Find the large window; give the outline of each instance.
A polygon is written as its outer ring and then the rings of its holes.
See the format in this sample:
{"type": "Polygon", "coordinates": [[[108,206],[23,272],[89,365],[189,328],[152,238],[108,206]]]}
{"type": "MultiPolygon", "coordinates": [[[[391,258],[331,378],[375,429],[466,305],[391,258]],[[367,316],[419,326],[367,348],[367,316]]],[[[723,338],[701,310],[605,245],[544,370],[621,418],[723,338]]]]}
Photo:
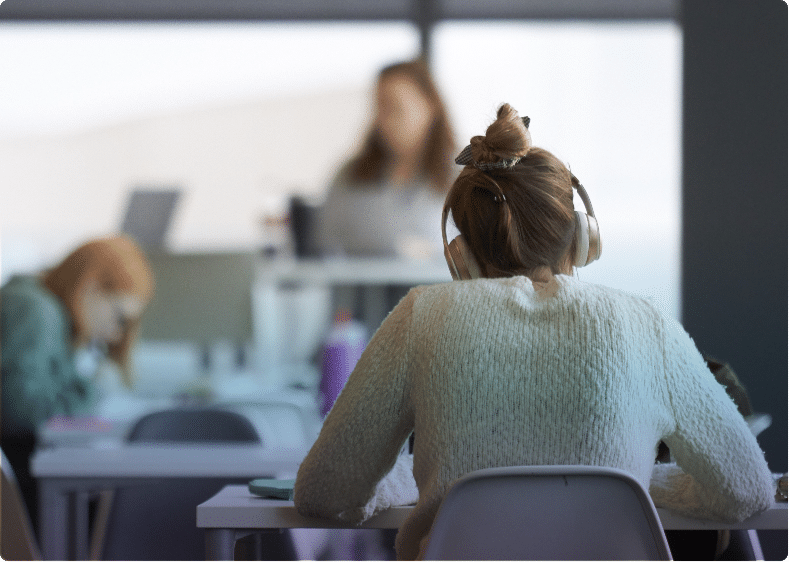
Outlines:
{"type": "MultiPolygon", "coordinates": [[[[673,23],[446,23],[437,28],[435,36],[435,67],[462,142],[467,142],[472,135],[484,133],[499,104],[506,101],[530,118],[534,144],[548,149],[568,165],[588,190],[599,222],[603,241],[602,260],[578,272],[579,278],[620,288],[648,297],[668,314],[680,318],[680,232],[681,30],[673,23]]],[[[577,196],[576,208],[584,207],[577,196]]]]}
{"type": "Polygon", "coordinates": [[[118,229],[130,189],[138,186],[177,185],[184,191],[171,232],[170,244],[177,250],[255,247],[261,243],[261,216],[282,213],[291,192],[320,196],[336,166],[353,150],[368,122],[371,84],[377,71],[385,64],[417,55],[420,39],[414,26],[404,23],[289,24],[285,23],[233,23],[79,24],[2,24],[0,41],[0,119],[0,184],[3,279],[17,270],[45,265],[88,237],[118,229]]]}
{"type": "MultiPolygon", "coordinates": [[[[416,55],[419,45],[417,29],[406,23],[305,24],[236,22],[219,24],[3,24],[0,39],[0,137],[0,183],[3,279],[15,270],[44,265],[87,237],[118,228],[129,190],[140,185],[179,185],[185,192],[170,239],[175,249],[247,248],[261,242],[260,216],[283,211],[292,192],[321,197],[335,168],[354,150],[366,129],[371,107],[370,89],[377,71],[385,64],[416,55]]],[[[603,259],[578,273],[582,279],[619,287],[648,297],[670,314],[679,317],[680,151],[680,89],[681,33],[672,23],[446,23],[435,28],[432,62],[462,145],[485,129],[500,103],[506,101],[531,118],[534,141],[567,162],[589,191],[603,233],[603,259]]]]}
{"type": "Polygon", "coordinates": [[[419,40],[415,29],[407,24],[353,24],[235,23],[3,24],[0,28],[0,47],[6,55],[0,58],[0,74],[5,77],[0,86],[0,138],[81,132],[90,128],[190,108],[194,109],[264,97],[278,97],[367,85],[380,65],[416,54],[419,40]]]}

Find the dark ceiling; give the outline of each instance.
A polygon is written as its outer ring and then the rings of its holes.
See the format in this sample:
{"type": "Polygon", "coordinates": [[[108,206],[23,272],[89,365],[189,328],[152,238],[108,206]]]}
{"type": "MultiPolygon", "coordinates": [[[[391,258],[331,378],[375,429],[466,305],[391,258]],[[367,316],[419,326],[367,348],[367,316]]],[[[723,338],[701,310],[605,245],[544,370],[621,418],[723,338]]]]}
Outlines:
{"type": "Polygon", "coordinates": [[[67,0],[54,2],[50,0],[5,0],[0,7],[0,20],[50,21],[77,20],[289,20],[412,20],[416,23],[448,19],[577,19],[634,20],[679,19],[679,0],[534,0],[246,0],[67,0]]]}

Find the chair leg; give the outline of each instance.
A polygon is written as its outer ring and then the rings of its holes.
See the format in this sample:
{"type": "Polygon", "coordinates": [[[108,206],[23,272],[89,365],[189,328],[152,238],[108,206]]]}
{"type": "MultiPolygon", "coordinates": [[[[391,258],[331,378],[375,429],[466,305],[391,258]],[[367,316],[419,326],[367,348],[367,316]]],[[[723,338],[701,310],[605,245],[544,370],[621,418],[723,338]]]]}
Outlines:
{"type": "Polygon", "coordinates": [[[722,555],[728,547],[730,542],[730,532],[727,528],[722,530],[718,530],[717,535],[717,541],[713,560],[720,560],[722,555]]]}
{"type": "Polygon", "coordinates": [[[731,530],[731,540],[728,547],[722,554],[719,559],[722,560],[764,560],[764,557],[759,539],[755,530],[731,530]]]}
{"type": "Polygon", "coordinates": [[[114,495],[114,490],[102,490],[99,495],[94,525],[90,541],[90,555],[89,559],[93,561],[101,560],[104,547],[104,543],[114,495]]]}

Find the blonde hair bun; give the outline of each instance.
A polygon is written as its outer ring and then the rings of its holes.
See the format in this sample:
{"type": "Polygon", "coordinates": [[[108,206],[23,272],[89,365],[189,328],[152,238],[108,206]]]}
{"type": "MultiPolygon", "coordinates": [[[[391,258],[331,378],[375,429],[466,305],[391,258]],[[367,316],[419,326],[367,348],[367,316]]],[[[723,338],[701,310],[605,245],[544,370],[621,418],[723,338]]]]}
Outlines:
{"type": "Polygon", "coordinates": [[[528,119],[522,119],[514,108],[505,102],[498,108],[496,120],[487,128],[485,136],[476,136],[472,138],[470,143],[473,159],[479,163],[495,163],[502,160],[520,159],[526,155],[533,145],[530,133],[527,127],[528,119]]]}

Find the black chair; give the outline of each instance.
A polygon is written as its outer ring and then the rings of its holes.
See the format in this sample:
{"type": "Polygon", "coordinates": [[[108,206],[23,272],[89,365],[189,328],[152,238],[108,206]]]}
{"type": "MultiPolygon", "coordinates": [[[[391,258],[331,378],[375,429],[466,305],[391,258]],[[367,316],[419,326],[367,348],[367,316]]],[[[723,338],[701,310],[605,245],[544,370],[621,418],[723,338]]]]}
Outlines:
{"type": "Polygon", "coordinates": [[[233,411],[218,409],[172,409],[147,414],[136,422],[128,437],[128,442],[150,443],[257,443],[261,441],[252,423],[245,417],[233,411]]]}
{"type": "MultiPolygon", "coordinates": [[[[92,557],[104,560],[201,560],[205,558],[205,533],[196,527],[196,506],[213,496],[227,484],[246,484],[250,479],[262,475],[250,475],[241,479],[192,477],[164,478],[159,481],[121,488],[111,494],[112,500],[103,502],[98,514],[92,557]]],[[[131,430],[127,441],[137,443],[188,443],[192,445],[214,443],[257,443],[261,441],[254,427],[248,419],[236,412],[214,408],[196,409],[172,409],[151,413],[141,418],[131,430]]],[[[266,555],[272,559],[295,559],[295,552],[287,534],[261,537],[266,555]]]]}

